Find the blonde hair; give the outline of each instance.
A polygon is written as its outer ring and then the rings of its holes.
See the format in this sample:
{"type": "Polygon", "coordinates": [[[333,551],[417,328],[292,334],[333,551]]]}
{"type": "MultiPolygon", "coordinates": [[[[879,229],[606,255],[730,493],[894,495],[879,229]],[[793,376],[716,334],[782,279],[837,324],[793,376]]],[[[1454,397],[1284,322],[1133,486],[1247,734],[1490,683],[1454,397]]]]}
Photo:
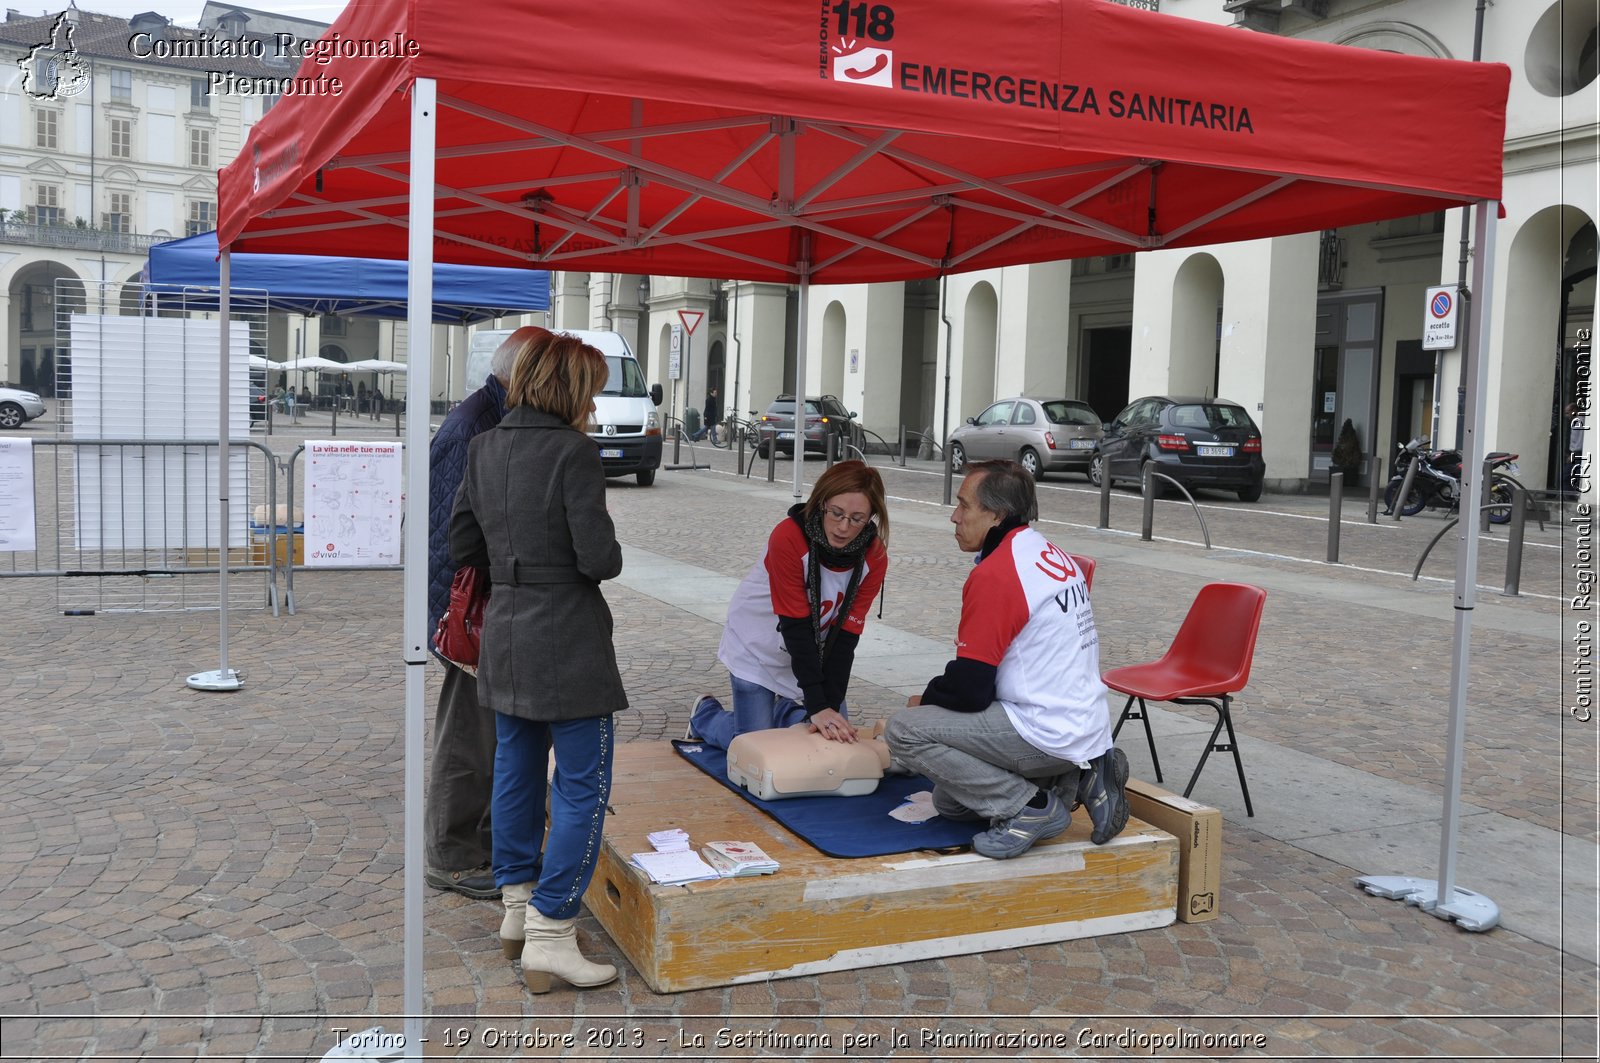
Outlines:
{"type": "Polygon", "coordinates": [[[824,473],[814,485],[803,512],[808,522],[835,496],[848,493],[863,493],[868,499],[872,518],[876,519],[879,540],[887,547],[889,536],[889,517],[887,512],[885,487],[878,471],[860,460],[851,460],[838,463],[824,473]]]}
{"type": "Polygon", "coordinates": [[[579,431],[585,430],[590,420],[594,397],[604,387],[609,370],[601,352],[576,337],[562,334],[546,333],[533,339],[518,355],[512,370],[506,398],[507,409],[524,405],[552,414],[579,431]]]}

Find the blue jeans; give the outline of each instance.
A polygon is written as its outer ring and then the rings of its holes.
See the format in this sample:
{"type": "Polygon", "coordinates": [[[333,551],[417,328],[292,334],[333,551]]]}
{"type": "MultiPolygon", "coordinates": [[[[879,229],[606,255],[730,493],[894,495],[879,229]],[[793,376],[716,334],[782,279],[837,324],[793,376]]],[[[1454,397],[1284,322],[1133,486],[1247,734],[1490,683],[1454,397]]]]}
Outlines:
{"type": "Polygon", "coordinates": [[[597,862],[611,778],[613,747],[612,716],[545,724],[495,712],[497,740],[491,813],[495,881],[498,886],[535,882],[532,905],[552,920],[575,917],[597,862]],[[556,770],[547,787],[548,759],[553,746],[556,770]],[[550,825],[548,839],[544,831],[547,795],[550,825]]]}
{"type": "MultiPolygon", "coordinates": [[[[733,705],[730,713],[713,697],[703,697],[692,714],[691,723],[694,731],[705,744],[725,750],[736,735],[750,731],[790,726],[807,719],[804,705],[755,683],[730,675],[733,705]]],[[[848,718],[847,707],[842,702],[837,711],[848,718]]]]}

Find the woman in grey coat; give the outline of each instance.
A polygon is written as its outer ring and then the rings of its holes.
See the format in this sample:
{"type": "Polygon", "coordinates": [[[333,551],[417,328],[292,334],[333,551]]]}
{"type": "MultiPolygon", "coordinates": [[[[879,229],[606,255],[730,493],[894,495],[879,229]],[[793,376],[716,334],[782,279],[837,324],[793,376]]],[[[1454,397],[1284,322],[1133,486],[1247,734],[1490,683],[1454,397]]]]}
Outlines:
{"type": "Polygon", "coordinates": [[[604,475],[597,449],[584,431],[608,372],[602,354],[574,337],[548,333],[529,340],[513,364],[503,420],[474,438],[450,524],[450,549],[456,563],[488,569],[491,586],[480,650],[478,693],[481,704],[495,712],[497,744],[491,809],[494,873],[507,911],[500,935],[508,958],[520,951],[524,981],[532,992],[547,992],[555,975],[577,987],[605,984],[617,977],[614,966],[585,961],[576,947],[575,918],[598,857],[612,765],[612,714],[628,707],[614,653],[612,616],[598,584],[621,573],[622,556],[605,503],[604,475]],[[554,776],[546,783],[551,750],[555,758],[554,776]],[[547,789],[550,830],[545,836],[547,789]]]}

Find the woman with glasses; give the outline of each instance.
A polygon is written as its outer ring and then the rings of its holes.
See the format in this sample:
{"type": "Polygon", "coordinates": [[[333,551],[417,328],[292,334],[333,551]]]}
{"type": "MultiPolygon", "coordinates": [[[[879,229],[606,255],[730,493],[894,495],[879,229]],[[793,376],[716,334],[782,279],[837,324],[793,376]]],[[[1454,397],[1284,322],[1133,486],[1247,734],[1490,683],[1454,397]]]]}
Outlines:
{"type": "Polygon", "coordinates": [[[806,502],[793,506],[770,535],[763,554],[733,594],[718,656],[731,674],[732,711],[708,694],[695,699],[689,733],[707,744],[725,749],[736,735],[808,721],[811,729],[834,741],[855,742],[858,734],[847,718],[845,697],[857,643],[886,571],[889,524],[883,483],[877,471],[859,460],[838,463],[820,477],[806,502]]]}

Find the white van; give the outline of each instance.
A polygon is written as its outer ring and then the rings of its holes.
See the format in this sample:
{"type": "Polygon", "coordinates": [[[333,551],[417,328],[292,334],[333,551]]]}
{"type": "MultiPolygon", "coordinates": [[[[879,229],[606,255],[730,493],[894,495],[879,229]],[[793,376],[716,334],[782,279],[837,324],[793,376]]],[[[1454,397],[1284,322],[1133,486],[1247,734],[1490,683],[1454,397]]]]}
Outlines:
{"type": "MultiPolygon", "coordinates": [[[[596,400],[595,422],[590,433],[599,448],[606,476],[633,474],[642,487],[653,483],[662,458],[662,435],[660,419],[656,410],[664,398],[659,384],[647,388],[644,373],[623,335],[609,331],[561,330],[598,349],[605,356],[610,376],[596,400]]],[[[513,330],[481,330],[473,334],[467,360],[464,386],[469,394],[485,382],[494,352],[513,330]]]]}

